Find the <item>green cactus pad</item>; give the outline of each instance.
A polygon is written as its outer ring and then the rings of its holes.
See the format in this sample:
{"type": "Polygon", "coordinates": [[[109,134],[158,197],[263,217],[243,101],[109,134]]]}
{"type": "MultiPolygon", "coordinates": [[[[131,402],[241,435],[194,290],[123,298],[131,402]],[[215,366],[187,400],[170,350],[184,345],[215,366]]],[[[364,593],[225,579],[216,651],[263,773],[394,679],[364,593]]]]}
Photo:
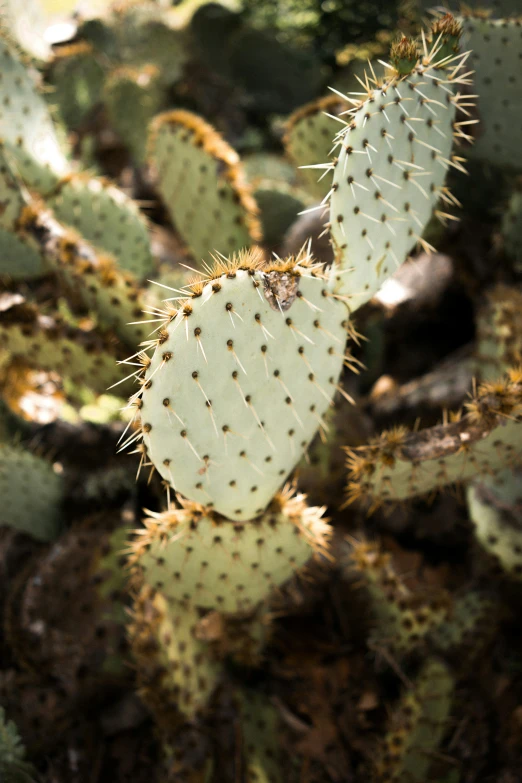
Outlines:
{"type": "Polygon", "coordinates": [[[501,227],[501,235],[503,239],[506,254],[512,259],[514,269],[518,272],[522,272],[522,185],[519,185],[513,192],[503,215],[501,227]]]}
{"type": "Polygon", "coordinates": [[[248,186],[237,154],[212,127],[199,117],[186,111],[174,111],[156,116],[151,126],[149,145],[151,159],[157,171],[159,190],[176,228],[186,242],[196,260],[208,259],[208,254],[215,251],[226,255],[250,246],[262,238],[257,218],[258,208],[248,186]]]}
{"type": "Polygon", "coordinates": [[[79,232],[87,241],[113,255],[121,269],[133,273],[138,280],[146,278],[153,270],[154,264],[151,252],[147,226],[134,202],[107,180],[82,174],[68,176],[61,181],[47,203],[61,223],[70,226],[79,232]]]}
{"type": "Polygon", "coordinates": [[[2,79],[0,85],[0,135],[6,148],[16,162],[18,171],[28,186],[42,192],[49,192],[68,169],[68,162],[63,152],[50,117],[46,102],[38,91],[34,75],[23,62],[14,45],[3,35],[0,39],[0,60],[2,64],[2,79]]]}
{"type": "MultiPolygon", "coordinates": [[[[352,109],[346,117],[346,124],[337,137],[337,160],[326,165],[334,169],[330,203],[330,228],[338,272],[337,290],[349,297],[351,310],[356,309],[367,301],[406,259],[417,242],[429,249],[422,235],[440,199],[451,204],[451,199],[443,185],[450,165],[462,168],[460,161],[452,158],[455,112],[461,100],[460,91],[467,80],[460,72],[461,59],[453,60],[447,69],[437,64],[437,49],[435,45],[407,76],[401,77],[393,70],[383,80],[369,79],[367,98],[352,109]]],[[[457,124],[458,134],[464,135],[461,126],[457,124]]],[[[444,219],[447,213],[437,213],[444,219]]]]}
{"type": "Polygon", "coordinates": [[[101,337],[97,334],[68,326],[55,316],[41,314],[35,306],[24,303],[19,295],[12,296],[12,304],[5,300],[10,296],[5,294],[0,311],[0,342],[9,354],[9,361],[21,361],[28,366],[43,370],[52,371],[101,393],[114,384],[122,380],[126,373],[123,367],[117,364],[118,354],[114,348],[114,339],[109,336],[101,337]]]}
{"type": "Polygon", "coordinates": [[[130,151],[135,162],[140,165],[144,163],[146,155],[146,142],[147,128],[154,115],[159,112],[162,102],[162,94],[158,84],[159,70],[150,64],[140,69],[128,67],[121,67],[114,70],[107,79],[104,90],[104,98],[107,108],[109,121],[130,151]]]}
{"type": "Polygon", "coordinates": [[[23,281],[37,278],[47,274],[49,270],[40,252],[30,244],[24,241],[11,232],[0,229],[0,278],[5,277],[9,279],[23,281]]]}
{"type": "Polygon", "coordinates": [[[0,526],[4,525],[26,533],[41,541],[50,541],[58,535],[61,525],[61,505],[63,493],[63,479],[46,460],[20,448],[0,443],[0,496],[2,500],[0,507],[0,526]]]}
{"type": "Polygon", "coordinates": [[[2,0],[1,15],[1,23],[6,26],[19,47],[28,55],[38,61],[47,61],[51,53],[51,48],[44,35],[47,24],[46,15],[39,0],[24,0],[23,4],[16,0],[2,0]]]}
{"type": "Polygon", "coordinates": [[[486,300],[477,315],[476,359],[481,380],[493,380],[512,367],[522,366],[522,292],[515,287],[499,284],[487,294],[486,300]]]}
{"type": "Polygon", "coordinates": [[[185,501],[182,508],[151,515],[146,522],[146,531],[139,531],[133,546],[132,564],[136,565],[137,575],[163,594],[168,602],[186,602],[192,606],[228,613],[251,611],[267,599],[273,590],[287,582],[317,552],[326,551],[331,528],[321,519],[323,509],[306,507],[303,495],[293,497],[289,490],[275,498],[263,517],[243,525],[213,515],[210,510],[185,501]]]}
{"type": "MultiPolygon", "coordinates": [[[[331,159],[335,145],[334,139],[342,124],[331,117],[338,116],[350,108],[350,104],[341,100],[338,96],[332,95],[309,103],[294,112],[288,120],[284,142],[286,152],[290,159],[298,166],[310,166],[331,159]]],[[[307,187],[315,197],[322,199],[327,195],[331,187],[331,181],[328,175],[321,178],[322,172],[312,168],[305,168],[299,172],[307,187]]]]}
{"type": "Polygon", "coordinates": [[[385,738],[380,756],[377,761],[375,779],[376,783],[426,783],[433,760],[433,754],[437,751],[445,733],[450,712],[454,687],[454,680],[449,670],[443,663],[430,658],[424,665],[417,677],[411,692],[407,692],[402,698],[399,706],[392,716],[392,726],[385,738]]]}
{"type": "Polygon", "coordinates": [[[215,688],[221,672],[221,665],[215,659],[208,645],[197,638],[197,627],[200,616],[196,611],[180,603],[169,604],[160,592],[154,592],[148,585],[140,591],[134,604],[133,618],[129,630],[131,645],[138,669],[138,683],[142,697],[152,710],[160,727],[167,721],[172,730],[175,718],[181,716],[192,719],[204,709],[215,688]]]}
{"type": "Polygon", "coordinates": [[[475,535],[480,544],[495,560],[508,575],[518,580],[522,580],[522,471],[520,467],[510,470],[505,470],[494,476],[484,477],[468,486],[467,499],[470,517],[475,527],[475,535]]]}
{"type": "Polygon", "coordinates": [[[242,746],[245,768],[245,783],[282,783],[286,779],[283,770],[283,761],[280,737],[281,733],[280,720],[277,710],[264,694],[252,691],[244,690],[238,694],[241,707],[240,717],[242,738],[242,746]]]}
{"type": "Polygon", "coordinates": [[[392,504],[413,497],[432,493],[454,482],[465,482],[479,475],[490,475],[516,463],[522,456],[522,374],[512,370],[508,379],[483,385],[473,400],[465,406],[465,415],[454,422],[411,433],[401,429],[383,433],[374,443],[356,450],[348,450],[348,502],[360,500],[374,508],[384,504],[392,504]]]}
{"type": "Polygon", "coordinates": [[[472,52],[467,64],[473,74],[473,92],[478,95],[477,104],[480,123],[476,140],[468,154],[474,158],[486,160],[497,166],[518,169],[522,168],[520,154],[520,128],[522,120],[522,81],[519,76],[522,53],[521,20],[489,19],[481,15],[474,16],[470,14],[463,19],[463,46],[472,52]]]}
{"type": "Polygon", "coordinates": [[[191,289],[192,298],[166,310],[153,358],[146,357],[141,400],[135,400],[140,410],[144,442],[151,461],[168,484],[188,498],[207,506],[233,520],[248,520],[262,513],[272,496],[280,488],[310,442],[335,393],[343,363],[348,324],[345,305],[329,292],[327,278],[306,254],[260,268],[261,254],[252,252],[217,264],[214,272],[191,289]]]}
{"type": "Polygon", "coordinates": [[[374,625],[370,638],[371,645],[378,649],[385,647],[397,655],[407,654],[422,644],[429,633],[444,620],[448,612],[448,601],[441,596],[436,599],[412,593],[396,574],[391,564],[389,555],[383,554],[377,546],[367,543],[357,543],[350,556],[359,577],[369,596],[374,625]]]}
{"type": "Polygon", "coordinates": [[[47,77],[53,87],[49,97],[50,102],[58,107],[60,116],[69,128],[77,128],[90,110],[101,100],[103,85],[105,78],[104,69],[101,63],[103,59],[95,51],[92,45],[83,41],[58,48],[48,67],[48,73],[47,77]]]}

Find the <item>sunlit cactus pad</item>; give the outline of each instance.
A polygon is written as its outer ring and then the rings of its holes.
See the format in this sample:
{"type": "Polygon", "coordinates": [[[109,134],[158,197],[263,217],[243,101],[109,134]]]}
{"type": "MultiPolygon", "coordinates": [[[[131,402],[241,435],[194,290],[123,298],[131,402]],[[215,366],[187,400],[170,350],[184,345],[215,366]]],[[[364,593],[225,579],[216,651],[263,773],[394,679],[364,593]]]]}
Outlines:
{"type": "MultiPolygon", "coordinates": [[[[297,258],[262,266],[261,254],[251,253],[221,263],[189,291],[192,297],[163,313],[158,339],[148,346],[156,349],[152,358],[145,357],[142,387],[133,402],[140,409],[141,433],[150,459],[166,482],[179,493],[234,520],[247,520],[261,514],[276,491],[280,488],[313,437],[335,393],[343,363],[348,324],[346,305],[330,293],[324,271],[304,252],[297,258]]],[[[140,434],[128,436],[132,442],[140,434]]]]}
{"type": "Polygon", "coordinates": [[[371,445],[349,451],[348,462],[349,474],[348,495],[349,500],[360,500],[375,508],[383,504],[396,502],[435,491],[451,483],[467,481],[479,475],[488,475],[514,464],[522,458],[522,374],[512,370],[509,379],[482,385],[474,399],[464,407],[465,415],[452,423],[429,428],[416,433],[409,433],[403,429],[385,432],[371,445]]]}
{"type": "Polygon", "coordinates": [[[137,532],[131,559],[138,576],[163,594],[169,602],[186,602],[190,605],[232,613],[252,610],[268,597],[274,589],[281,586],[318,552],[327,552],[330,528],[322,519],[323,509],[307,506],[302,495],[293,496],[289,490],[276,497],[261,519],[241,524],[220,518],[209,510],[185,501],[182,508],[150,515],[144,531],[137,532]]]}
{"type": "Polygon", "coordinates": [[[462,168],[460,161],[452,156],[456,106],[460,101],[460,90],[467,81],[461,74],[462,58],[449,58],[447,67],[441,67],[437,38],[431,51],[427,49],[408,75],[402,76],[392,67],[383,78],[367,77],[368,97],[355,105],[346,118],[346,126],[339,132],[335,153],[339,158],[328,165],[334,169],[330,205],[331,234],[338,270],[337,289],[350,298],[350,307],[355,309],[371,298],[381,285],[404,261],[417,243],[429,248],[421,236],[440,199],[450,205],[454,199],[443,186],[450,165],[462,168]]]}
{"type": "Polygon", "coordinates": [[[196,260],[207,259],[210,251],[228,254],[249,247],[261,239],[260,225],[257,219],[258,208],[247,183],[237,154],[211,126],[195,114],[180,109],[157,116],[151,125],[149,145],[151,159],[157,171],[159,190],[176,228],[185,240],[196,260]]]}
{"type": "Polygon", "coordinates": [[[520,129],[522,122],[522,81],[520,74],[522,51],[522,18],[515,20],[486,18],[482,15],[469,14],[463,20],[464,33],[463,38],[464,46],[472,52],[468,64],[473,72],[473,92],[478,95],[477,106],[480,119],[479,131],[474,146],[470,149],[469,154],[497,165],[520,170],[522,166],[520,159],[520,129]]]}

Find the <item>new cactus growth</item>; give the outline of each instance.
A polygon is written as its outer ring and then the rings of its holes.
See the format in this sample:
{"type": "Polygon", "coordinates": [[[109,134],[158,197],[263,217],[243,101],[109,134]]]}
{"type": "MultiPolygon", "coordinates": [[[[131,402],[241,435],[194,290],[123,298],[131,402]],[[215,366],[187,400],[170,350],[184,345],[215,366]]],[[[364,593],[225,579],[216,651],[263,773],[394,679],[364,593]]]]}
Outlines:
{"type": "Polygon", "coordinates": [[[519,147],[519,129],[521,121],[522,85],[519,75],[520,69],[520,57],[522,53],[521,22],[516,19],[492,19],[480,14],[469,13],[463,19],[463,45],[472,51],[468,64],[473,73],[473,92],[478,94],[477,105],[480,122],[476,141],[469,154],[479,159],[486,160],[497,166],[521,170],[519,147]]]}
{"type": "Polygon", "coordinates": [[[208,260],[209,251],[227,255],[248,247],[261,239],[260,225],[257,218],[258,208],[247,183],[237,154],[208,123],[194,114],[184,111],[174,111],[157,116],[151,124],[149,146],[151,160],[157,169],[159,190],[177,229],[185,240],[196,260],[208,260]]]}
{"type": "MultiPolygon", "coordinates": [[[[429,245],[422,239],[422,233],[435,211],[444,221],[449,215],[436,212],[439,201],[451,205],[455,201],[443,184],[450,166],[462,169],[461,160],[452,154],[454,134],[466,138],[465,128],[468,120],[455,123],[456,109],[464,104],[460,91],[469,81],[462,72],[465,56],[449,56],[441,61],[442,34],[438,34],[430,50],[424,42],[424,53],[405,76],[391,65],[384,77],[368,76],[364,86],[369,96],[361,101],[346,99],[355,106],[347,111],[345,126],[338,134],[335,153],[339,157],[323,167],[333,170],[330,203],[331,236],[335,254],[337,274],[337,290],[349,297],[350,307],[353,311],[369,300],[382,284],[404,261],[417,242],[429,249],[429,245]]],[[[407,58],[410,68],[412,47],[407,41],[405,56],[399,59],[401,70],[407,58]]]]}
{"type": "Polygon", "coordinates": [[[485,476],[469,485],[467,489],[467,499],[470,518],[474,525],[476,537],[479,543],[494,559],[506,574],[517,580],[522,579],[522,495],[521,482],[522,476],[520,468],[502,471],[494,476],[485,476]]]}
{"type": "Polygon", "coordinates": [[[481,386],[474,399],[464,406],[464,414],[454,422],[413,433],[400,429],[383,433],[372,445],[348,452],[348,465],[349,471],[348,502],[359,499],[375,508],[383,504],[392,504],[412,497],[429,494],[451,483],[468,481],[476,476],[494,473],[516,463],[521,456],[522,389],[520,372],[511,371],[507,379],[481,386]]]}
{"type": "Polygon", "coordinates": [[[0,443],[0,495],[2,499],[0,506],[0,526],[5,525],[26,533],[41,541],[50,541],[59,534],[62,522],[61,506],[64,492],[63,478],[53,468],[50,462],[17,446],[0,443]]]}
{"type": "Polygon", "coordinates": [[[132,402],[139,409],[142,436],[149,458],[170,488],[234,520],[248,520],[262,513],[276,491],[280,488],[310,442],[337,389],[344,358],[347,325],[345,305],[331,293],[324,271],[304,252],[295,258],[262,266],[260,253],[241,254],[226,263],[218,260],[214,270],[186,291],[191,296],[176,307],[167,307],[157,340],[151,342],[154,357],[145,356],[142,387],[132,402]]]}
{"type": "Polygon", "coordinates": [[[417,676],[411,691],[405,693],[391,720],[392,726],[385,738],[380,756],[376,764],[375,780],[379,783],[426,783],[433,760],[432,754],[436,753],[444,736],[451,708],[454,686],[454,680],[448,668],[441,662],[435,659],[428,659],[417,676]]]}

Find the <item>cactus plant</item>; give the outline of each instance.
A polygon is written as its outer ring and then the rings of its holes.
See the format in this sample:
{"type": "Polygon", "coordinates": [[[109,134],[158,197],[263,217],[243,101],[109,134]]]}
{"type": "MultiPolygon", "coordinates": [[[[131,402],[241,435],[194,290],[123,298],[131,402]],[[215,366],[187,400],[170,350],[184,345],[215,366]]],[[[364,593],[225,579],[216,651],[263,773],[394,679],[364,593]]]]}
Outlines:
{"type": "Polygon", "coordinates": [[[520,458],[521,384],[520,371],[511,371],[507,379],[481,386],[473,400],[466,404],[462,416],[451,423],[413,433],[400,429],[384,433],[372,444],[357,450],[348,450],[349,479],[348,484],[348,502],[360,499],[375,508],[383,504],[393,504],[412,497],[429,494],[451,483],[468,481],[478,475],[490,474],[516,463],[520,458]]]}
{"type": "MultiPolygon", "coordinates": [[[[453,199],[444,185],[447,170],[452,166],[462,168],[461,162],[452,152],[456,108],[464,103],[459,90],[470,82],[462,72],[465,56],[447,54],[444,45],[446,31],[444,27],[435,32],[431,50],[425,45],[424,53],[405,75],[399,69],[407,59],[396,49],[392,52],[394,63],[384,77],[368,76],[365,86],[368,96],[361,101],[346,99],[355,106],[349,110],[346,121],[337,138],[338,159],[323,166],[334,171],[330,194],[330,225],[338,272],[337,289],[348,297],[352,311],[371,298],[380,286],[406,258],[417,242],[429,249],[421,236],[440,199],[449,205],[453,199]]],[[[454,21],[446,23],[454,39],[458,39],[460,30],[454,21]]],[[[457,135],[466,137],[465,128],[469,120],[456,123],[457,135]]],[[[415,45],[406,40],[401,46],[406,52],[415,45]]]]}
{"type": "Polygon", "coordinates": [[[335,393],[343,364],[347,325],[345,305],[328,291],[328,280],[305,251],[296,258],[262,267],[260,253],[241,254],[227,262],[218,261],[214,270],[187,290],[191,296],[178,308],[167,308],[159,338],[150,346],[155,349],[152,359],[145,357],[141,399],[135,399],[141,419],[141,432],[150,459],[168,484],[188,498],[209,506],[233,520],[246,520],[259,515],[282,484],[312,438],[335,393]],[[194,393],[201,398],[201,406],[194,404],[194,393]]]}
{"type": "Polygon", "coordinates": [[[517,287],[498,284],[495,288],[488,292],[487,297],[477,316],[476,364],[481,380],[493,380],[511,367],[516,367],[522,365],[522,293],[517,287]]]}
{"type": "Polygon", "coordinates": [[[414,783],[424,783],[428,778],[429,770],[432,763],[432,753],[437,751],[445,733],[451,708],[454,686],[454,680],[450,671],[443,663],[435,659],[428,659],[417,676],[411,691],[405,693],[392,717],[392,726],[385,738],[380,756],[377,760],[375,779],[381,783],[393,783],[403,781],[414,783]]]}
{"type": "Polygon", "coordinates": [[[208,260],[208,252],[229,254],[250,246],[261,239],[260,227],[257,219],[258,209],[246,180],[237,154],[208,123],[192,113],[184,111],[174,111],[158,115],[151,124],[149,144],[151,159],[157,169],[159,189],[176,227],[187,243],[196,260],[208,260]]]}
{"type": "Polygon", "coordinates": [[[41,541],[49,541],[55,538],[60,531],[62,520],[61,507],[64,491],[63,479],[46,459],[35,455],[26,450],[8,443],[0,443],[0,486],[2,501],[0,512],[0,525],[5,525],[27,533],[41,541]]]}
{"type": "Polygon", "coordinates": [[[501,234],[504,244],[505,252],[512,260],[515,271],[522,272],[522,187],[517,186],[514,190],[510,198],[506,209],[502,217],[501,230],[501,234]]]}

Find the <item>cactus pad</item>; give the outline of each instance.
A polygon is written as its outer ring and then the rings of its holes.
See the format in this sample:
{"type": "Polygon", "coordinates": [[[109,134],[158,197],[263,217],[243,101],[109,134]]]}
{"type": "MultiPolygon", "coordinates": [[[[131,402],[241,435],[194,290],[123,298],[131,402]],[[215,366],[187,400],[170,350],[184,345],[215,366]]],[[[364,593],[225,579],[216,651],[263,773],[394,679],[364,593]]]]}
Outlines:
{"type": "Polygon", "coordinates": [[[87,241],[113,255],[121,269],[133,273],[140,281],[150,274],[153,268],[153,261],[150,248],[147,226],[135,204],[121,191],[106,180],[82,174],[68,176],[61,181],[52,196],[47,201],[48,206],[52,208],[57,218],[62,224],[69,225],[80,233],[87,241]]]}
{"type": "Polygon", "coordinates": [[[46,460],[20,448],[0,443],[0,496],[2,500],[0,507],[0,526],[4,525],[27,533],[40,541],[49,541],[56,537],[59,532],[61,524],[61,504],[63,492],[63,480],[46,460]]]}
{"type": "Polygon", "coordinates": [[[138,532],[131,561],[137,568],[137,574],[150,585],[160,591],[169,602],[186,602],[193,606],[229,613],[250,611],[266,600],[272,590],[284,584],[318,551],[327,551],[330,528],[321,518],[324,509],[306,507],[303,495],[294,496],[288,491],[277,496],[263,517],[244,525],[220,518],[209,510],[185,501],[182,509],[153,514],[146,522],[146,530],[138,532]]]}
{"type": "Polygon", "coordinates": [[[428,633],[444,619],[448,611],[448,601],[441,598],[428,600],[428,596],[422,597],[411,592],[397,575],[391,565],[389,556],[381,552],[377,546],[365,543],[358,543],[351,554],[357,573],[365,587],[370,599],[371,611],[375,625],[370,637],[370,643],[376,647],[385,647],[400,655],[409,653],[423,642],[428,633]]]}
{"type": "MultiPolygon", "coordinates": [[[[343,102],[339,97],[332,95],[307,104],[294,112],[288,120],[284,143],[287,154],[297,166],[310,166],[329,159],[332,155],[335,144],[334,139],[341,126],[339,122],[332,118],[339,115],[350,108],[350,104],[343,102]]],[[[328,194],[331,185],[329,176],[320,178],[321,172],[315,169],[303,168],[300,173],[308,188],[313,195],[322,199],[328,194]]]]}
{"type": "Polygon", "coordinates": [[[505,252],[512,260],[514,269],[518,272],[522,272],[522,183],[513,192],[503,216],[501,228],[501,234],[504,241],[505,252]]]}
{"type": "Polygon", "coordinates": [[[248,520],[262,513],[272,496],[280,488],[310,442],[335,393],[343,363],[347,329],[346,306],[329,292],[327,278],[307,254],[261,267],[261,254],[252,252],[218,264],[214,272],[191,289],[192,298],[168,310],[152,358],[145,357],[141,400],[135,400],[140,410],[144,442],[151,461],[168,484],[188,498],[207,506],[233,520],[248,520]]]}
{"type": "Polygon", "coordinates": [[[406,75],[402,77],[394,70],[382,80],[367,80],[368,97],[348,112],[346,124],[337,137],[336,161],[326,165],[334,169],[330,203],[330,229],[338,270],[337,289],[349,297],[351,309],[355,309],[371,298],[383,283],[406,259],[417,242],[423,244],[422,235],[441,197],[450,205],[452,198],[444,187],[446,172],[452,164],[462,169],[460,161],[452,159],[455,111],[460,101],[459,88],[468,81],[460,73],[460,58],[445,69],[437,61],[437,45],[406,75]]]}
{"type": "MultiPolygon", "coordinates": [[[[135,600],[132,623],[129,629],[131,645],[138,668],[138,682],[143,698],[155,714],[158,724],[162,724],[161,716],[170,713],[176,715],[180,714],[191,719],[205,707],[217,683],[222,667],[213,657],[208,645],[197,638],[198,612],[180,603],[171,606],[160,592],[155,592],[146,585],[135,600]]],[[[172,718],[168,723],[172,728],[172,718]]]]}
{"type": "Polygon", "coordinates": [[[6,148],[12,156],[23,179],[29,186],[42,192],[50,191],[61,176],[67,172],[68,163],[59,143],[45,100],[38,92],[33,74],[25,65],[15,48],[3,35],[0,39],[0,58],[2,65],[2,79],[0,85],[0,135],[6,148]]]}
{"type": "Polygon", "coordinates": [[[258,209],[242,170],[237,153],[226,143],[214,129],[198,116],[185,111],[174,111],[157,116],[151,125],[150,142],[150,157],[156,168],[159,180],[159,190],[177,229],[188,245],[194,257],[199,261],[213,251],[228,254],[249,247],[262,238],[257,217],[258,209]]]}
{"type": "Polygon", "coordinates": [[[498,285],[488,293],[485,303],[478,313],[477,322],[476,354],[481,380],[488,380],[496,378],[511,367],[522,366],[522,292],[513,286],[498,285]]]}
{"type": "Polygon", "coordinates": [[[244,690],[239,695],[241,706],[241,719],[243,755],[246,769],[245,779],[246,783],[280,783],[284,782],[282,751],[280,740],[281,729],[279,716],[277,711],[265,694],[244,690]]]}
{"type": "Polygon", "coordinates": [[[475,527],[475,535],[481,545],[500,565],[505,572],[515,579],[522,580],[522,470],[519,468],[503,471],[495,476],[483,477],[480,481],[474,482],[467,488],[467,498],[470,517],[475,527]]]}
{"type": "Polygon", "coordinates": [[[516,463],[522,457],[522,374],[512,370],[508,380],[483,385],[473,400],[465,406],[465,415],[452,423],[429,428],[416,433],[407,433],[404,429],[383,433],[374,444],[347,452],[349,469],[348,502],[359,499],[375,508],[385,503],[390,504],[412,497],[430,493],[452,483],[469,481],[478,475],[491,474],[516,463]]]}
{"type": "Polygon", "coordinates": [[[520,78],[520,65],[522,54],[521,22],[516,20],[490,19],[470,14],[463,21],[463,41],[466,48],[472,51],[468,64],[473,72],[473,92],[478,94],[477,103],[478,113],[481,121],[476,141],[469,154],[476,158],[486,160],[498,166],[517,169],[522,168],[520,162],[520,128],[522,121],[522,82],[520,78]]]}
{"type": "Polygon", "coordinates": [[[450,714],[454,683],[451,673],[444,664],[434,659],[429,659],[424,665],[416,679],[412,691],[404,695],[398,708],[392,717],[392,729],[385,737],[381,757],[377,762],[375,779],[376,783],[424,783],[429,779],[429,772],[433,759],[433,753],[437,751],[445,732],[450,714]]]}
{"type": "Polygon", "coordinates": [[[104,71],[99,58],[91,45],[83,41],[60,47],[56,52],[48,67],[48,78],[52,85],[52,92],[49,97],[53,104],[57,105],[61,117],[69,128],[77,128],[85,116],[101,99],[104,77],[104,71]]]}

